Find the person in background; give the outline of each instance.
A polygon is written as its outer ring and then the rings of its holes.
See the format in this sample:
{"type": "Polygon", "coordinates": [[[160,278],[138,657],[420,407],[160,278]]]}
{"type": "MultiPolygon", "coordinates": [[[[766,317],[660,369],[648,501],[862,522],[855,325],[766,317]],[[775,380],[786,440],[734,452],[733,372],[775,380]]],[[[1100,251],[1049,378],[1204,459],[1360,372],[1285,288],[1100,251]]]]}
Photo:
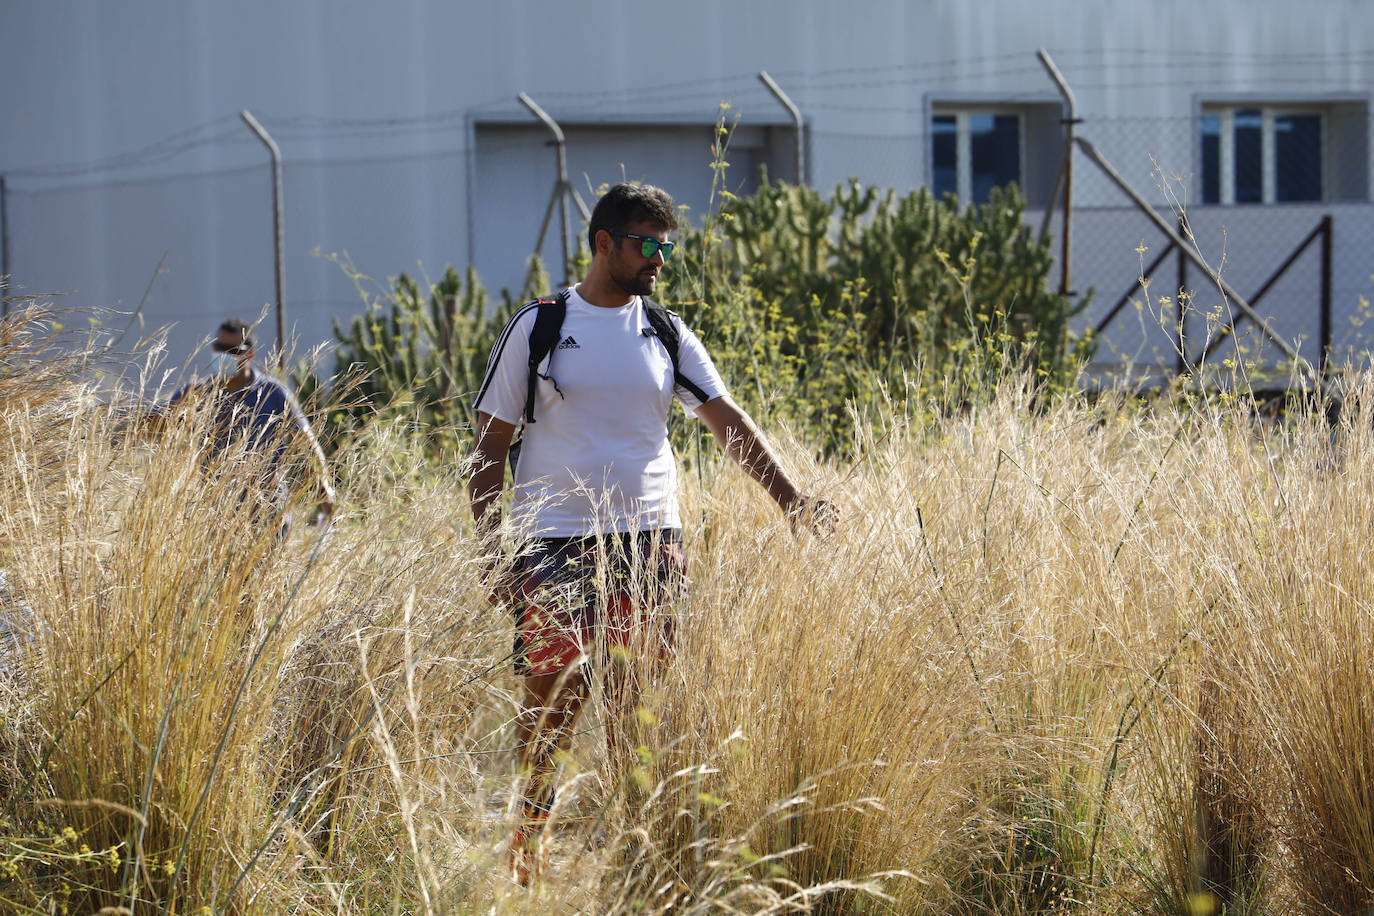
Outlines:
{"type": "Polygon", "coordinates": [[[254,502],[258,510],[276,517],[279,537],[287,534],[291,519],[285,514],[287,495],[285,457],[294,440],[305,446],[316,469],[321,497],[317,509],[324,518],[332,517],[337,503],[325,455],[295,397],[283,383],[253,366],[255,351],[251,325],[236,317],[222,322],[212,343],[211,379],[189,383],[175,393],[167,405],[149,418],[160,428],[178,408],[210,398],[207,408],[214,411],[204,458],[207,467],[239,442],[263,464],[260,471],[243,479],[243,499],[254,502]]]}

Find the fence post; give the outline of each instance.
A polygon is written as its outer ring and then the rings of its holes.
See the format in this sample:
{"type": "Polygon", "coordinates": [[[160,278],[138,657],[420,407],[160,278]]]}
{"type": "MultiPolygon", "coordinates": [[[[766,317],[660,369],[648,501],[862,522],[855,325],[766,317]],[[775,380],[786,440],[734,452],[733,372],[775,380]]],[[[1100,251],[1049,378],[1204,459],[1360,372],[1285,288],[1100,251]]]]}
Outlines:
{"type": "Polygon", "coordinates": [[[5,291],[0,291],[0,316],[8,315],[9,309],[9,299],[7,292],[9,288],[10,264],[9,227],[6,180],[3,174],[0,174],[0,278],[5,280],[5,291]]]}
{"type": "Polygon", "coordinates": [[[763,83],[792,117],[795,131],[794,176],[795,183],[798,187],[808,184],[805,171],[804,148],[804,122],[800,110],[766,71],[759,71],[758,79],[763,83]]]}
{"type": "Polygon", "coordinates": [[[284,285],[284,220],[282,195],[283,185],[282,160],[279,146],[247,109],[241,111],[241,118],[258,137],[268,149],[272,160],[273,188],[273,219],[276,309],[278,356],[278,367],[284,369],[286,352],[284,285]]]}
{"type": "Polygon", "coordinates": [[[1073,181],[1073,155],[1075,136],[1075,125],[1081,122],[1077,112],[1076,99],[1071,89],[1047,51],[1042,48],[1037,51],[1037,56],[1056,85],[1067,106],[1067,117],[1063,119],[1066,129],[1065,152],[1062,166],[1063,184],[1063,224],[1061,236],[1061,276],[1059,294],[1066,296],[1071,295],[1071,249],[1073,181]]]}
{"type": "Polygon", "coordinates": [[[555,205],[559,208],[561,243],[564,272],[564,286],[571,285],[571,260],[568,237],[569,233],[567,206],[567,197],[571,195],[584,221],[590,222],[590,212],[577,191],[568,178],[566,165],[565,136],[559,124],[525,93],[521,91],[516,98],[523,105],[549,129],[555,140],[557,174],[553,190],[548,203],[535,248],[536,254],[541,251],[555,205]]]}
{"type": "MultiPolygon", "coordinates": [[[[1179,350],[1177,364],[1177,370],[1180,375],[1187,371],[1187,347],[1185,335],[1186,317],[1184,292],[1187,288],[1187,259],[1181,246],[1179,249],[1177,281],[1178,337],[1179,350]]],[[[1179,235],[1185,239],[1189,236],[1185,218],[1180,215],[1178,219],[1179,235]]]]}
{"type": "Polygon", "coordinates": [[[1332,266],[1333,240],[1333,221],[1330,214],[1326,214],[1322,220],[1320,303],[1320,366],[1325,373],[1332,343],[1332,266]]]}

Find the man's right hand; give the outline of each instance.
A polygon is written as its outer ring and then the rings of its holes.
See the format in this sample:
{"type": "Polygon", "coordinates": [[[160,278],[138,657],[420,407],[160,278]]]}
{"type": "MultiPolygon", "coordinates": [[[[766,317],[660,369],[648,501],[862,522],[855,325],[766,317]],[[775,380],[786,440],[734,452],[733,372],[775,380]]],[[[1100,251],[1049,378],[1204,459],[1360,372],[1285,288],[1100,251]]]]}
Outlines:
{"type": "Polygon", "coordinates": [[[824,498],[806,495],[800,495],[793,506],[786,513],[794,532],[805,528],[819,535],[828,535],[834,532],[840,519],[840,512],[834,503],[824,498]]]}

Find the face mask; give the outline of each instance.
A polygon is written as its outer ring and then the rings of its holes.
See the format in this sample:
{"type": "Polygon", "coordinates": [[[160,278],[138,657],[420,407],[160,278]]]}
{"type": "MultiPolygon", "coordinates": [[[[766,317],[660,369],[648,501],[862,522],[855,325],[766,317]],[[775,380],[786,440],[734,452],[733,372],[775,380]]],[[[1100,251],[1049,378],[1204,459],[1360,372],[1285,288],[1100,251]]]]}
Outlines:
{"type": "Polygon", "coordinates": [[[225,353],[214,353],[211,358],[210,365],[213,376],[217,379],[223,381],[228,379],[238,373],[240,367],[239,359],[236,355],[225,353]]]}

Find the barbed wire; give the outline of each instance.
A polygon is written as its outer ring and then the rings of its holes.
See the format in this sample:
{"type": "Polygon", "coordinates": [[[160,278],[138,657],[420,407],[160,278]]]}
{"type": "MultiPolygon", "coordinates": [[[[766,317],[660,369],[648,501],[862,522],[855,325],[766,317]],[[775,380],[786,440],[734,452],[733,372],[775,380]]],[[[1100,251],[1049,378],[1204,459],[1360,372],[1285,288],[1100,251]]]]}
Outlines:
{"type": "Polygon", "coordinates": [[[58,186],[47,185],[34,188],[25,188],[21,186],[7,187],[6,193],[14,198],[48,196],[58,194],[72,194],[98,190],[116,190],[130,188],[145,188],[182,182],[260,173],[266,174],[267,164],[225,166],[217,168],[161,174],[143,177],[69,183],[58,186]]]}
{"type": "Polygon", "coordinates": [[[200,132],[212,125],[237,118],[220,117],[134,151],[84,163],[5,170],[6,178],[64,178],[129,168],[145,167],[166,161],[192,149],[212,145],[239,138],[240,129],[224,130],[212,135],[182,139],[200,132]]]}
{"type": "MultiPolygon", "coordinates": [[[[1044,75],[1038,62],[1028,62],[1025,51],[991,56],[953,58],[904,64],[772,71],[775,78],[800,84],[806,110],[839,111],[865,115],[908,115],[925,111],[923,104],[829,102],[817,97],[836,92],[911,87],[930,92],[956,84],[1044,75]],[[920,77],[918,86],[912,87],[912,77],[920,77]]],[[[1244,61],[1286,67],[1319,66],[1326,71],[1334,63],[1374,63],[1374,49],[1354,49],[1324,53],[1203,52],[1179,48],[1113,49],[1109,58],[1099,50],[1075,49],[1051,51],[1080,97],[1113,87],[1102,75],[1123,70],[1167,69],[1168,79],[1131,79],[1131,88],[1163,89],[1197,85],[1197,78],[1181,71],[1222,68],[1244,61]]],[[[660,112],[676,104],[716,114],[723,99],[734,106],[777,105],[771,94],[757,83],[757,71],[592,92],[543,88],[536,94],[545,101],[577,100],[557,114],[564,119],[604,121],[606,104],[650,102],[660,112]]],[[[261,114],[259,118],[273,130],[296,140],[360,139],[467,130],[470,120],[514,110],[515,102],[503,97],[461,108],[429,113],[367,117],[261,114]]],[[[6,170],[7,179],[62,179],[157,165],[198,148],[229,142],[254,143],[233,116],[226,113],[131,151],[90,161],[6,170]]],[[[1320,74],[1309,77],[1284,75],[1283,87],[1320,86],[1326,92],[1358,90],[1350,77],[1342,80],[1320,74]]],[[[1047,77],[1044,87],[1011,91],[1001,98],[1012,103],[1054,94],[1047,77]]]]}

